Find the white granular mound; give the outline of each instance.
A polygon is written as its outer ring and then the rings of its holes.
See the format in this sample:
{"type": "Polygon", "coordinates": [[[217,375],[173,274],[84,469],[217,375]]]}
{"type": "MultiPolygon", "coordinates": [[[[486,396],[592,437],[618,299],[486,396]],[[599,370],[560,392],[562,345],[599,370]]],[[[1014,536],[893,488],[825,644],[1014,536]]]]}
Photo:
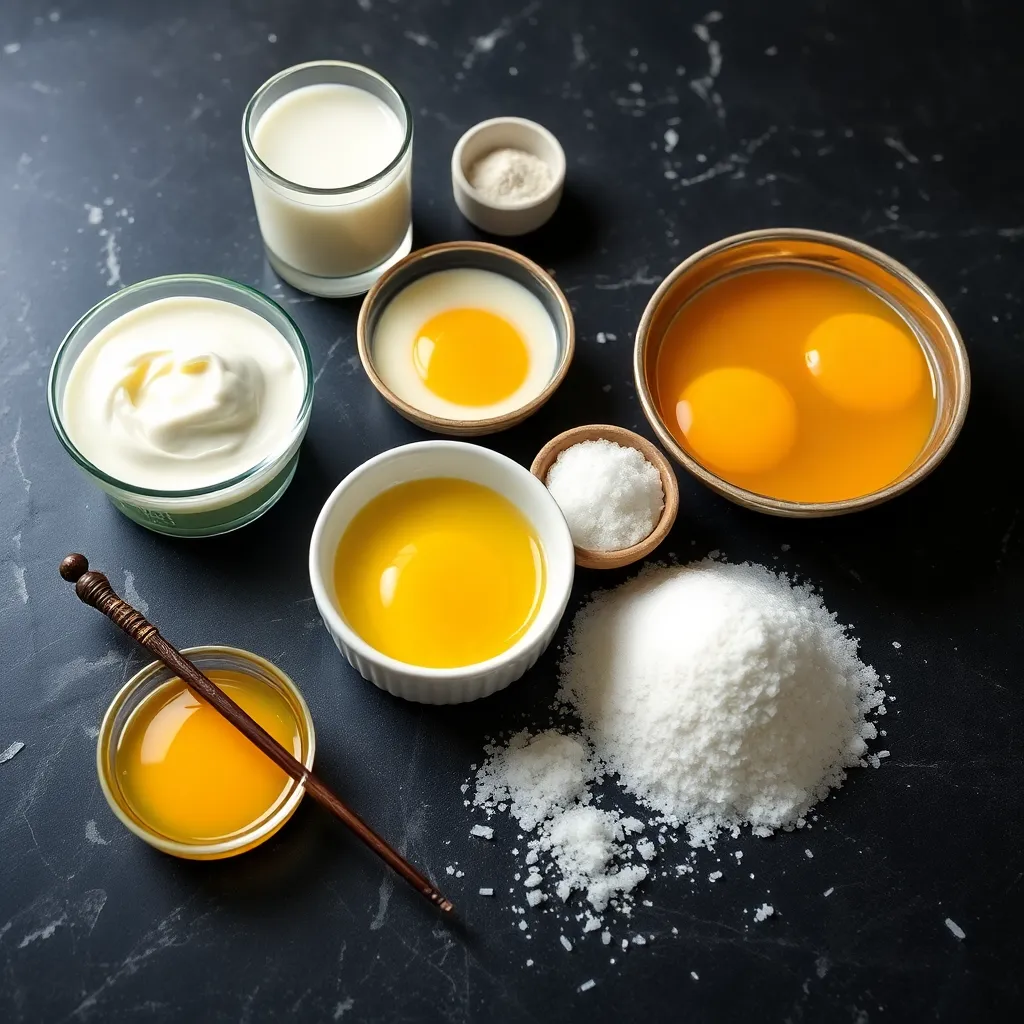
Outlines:
{"type": "Polygon", "coordinates": [[[511,812],[525,831],[533,831],[538,824],[581,798],[588,799],[587,781],[592,771],[587,764],[590,753],[586,746],[578,740],[554,731],[543,732],[532,738],[525,730],[512,737],[505,748],[489,748],[490,757],[478,771],[474,799],[475,804],[491,807],[507,801],[511,806],[511,812]]]}
{"type": "Polygon", "coordinates": [[[560,697],[577,709],[599,761],[617,775],[625,788],[655,810],[686,823],[693,844],[710,845],[720,831],[749,824],[758,835],[799,824],[806,811],[842,782],[847,768],[861,764],[876,727],[864,717],[884,700],[876,672],[858,660],[857,646],[815,593],[759,566],[706,561],[684,567],[652,568],[617,589],[598,595],[575,619],[563,665],[560,697]]]}
{"type": "MultiPolygon", "coordinates": [[[[650,568],[617,589],[599,594],[577,614],[566,646],[556,707],[576,710],[584,730],[575,737],[553,729],[534,735],[521,731],[503,745],[487,747],[488,758],[477,772],[473,803],[489,816],[507,810],[530,837],[524,841],[526,876],[516,875],[532,908],[546,901],[545,885],[564,902],[580,891],[591,907],[576,915],[584,933],[599,928],[598,918],[609,909],[629,915],[634,888],[651,874],[677,827],[685,826],[693,846],[712,846],[723,829],[736,835],[746,825],[758,836],[803,825],[807,810],[843,781],[847,768],[868,763],[866,742],[877,734],[867,715],[886,712],[877,674],[857,657],[857,644],[811,590],[759,566],[709,560],[684,567],[650,568]],[[589,788],[610,773],[653,815],[658,845],[642,834],[645,824],[623,809],[595,801],[589,788]]],[[[775,911],[766,903],[754,915],[761,922],[775,911]]],[[[676,874],[693,876],[693,865],[676,865],[676,874]]]]}

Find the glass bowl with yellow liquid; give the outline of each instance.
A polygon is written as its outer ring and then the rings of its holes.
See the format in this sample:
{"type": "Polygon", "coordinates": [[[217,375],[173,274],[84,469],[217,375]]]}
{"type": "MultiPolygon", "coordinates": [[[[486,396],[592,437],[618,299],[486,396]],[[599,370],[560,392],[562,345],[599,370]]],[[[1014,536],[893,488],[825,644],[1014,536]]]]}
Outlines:
{"type": "MultiPolygon", "coordinates": [[[[181,858],[199,860],[221,859],[245,852],[269,839],[289,820],[304,795],[304,788],[287,776],[216,711],[194,694],[163,663],[153,662],[132,677],[115,696],[102,721],[97,744],[97,766],[100,785],[111,809],[127,828],[155,848],[181,858]]],[[[186,656],[309,769],[315,755],[315,731],[309,709],[293,681],[272,663],[247,651],[225,646],[202,646],[182,650],[186,656]]]]}
{"type": "Polygon", "coordinates": [[[634,376],[645,415],[668,452],[691,474],[730,501],[773,515],[810,518],[843,514],[875,506],[911,489],[941,463],[960,432],[969,402],[970,378],[967,352],[954,322],[935,294],[907,268],[876,249],[832,233],[778,227],[731,236],[697,251],[669,273],[650,299],[636,332],[634,376]]]}

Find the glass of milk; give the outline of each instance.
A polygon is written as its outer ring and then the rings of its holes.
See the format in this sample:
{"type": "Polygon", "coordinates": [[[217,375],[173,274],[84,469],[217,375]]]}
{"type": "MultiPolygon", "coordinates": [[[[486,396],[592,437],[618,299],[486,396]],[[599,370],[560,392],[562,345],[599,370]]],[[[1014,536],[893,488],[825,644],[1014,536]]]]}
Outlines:
{"type": "Polygon", "coordinates": [[[270,264],[285,281],[304,292],[327,297],[353,296],[366,292],[384,271],[411,251],[411,201],[412,117],[405,99],[389,81],[368,68],[342,61],[319,61],[289,67],[264,83],[249,101],[243,116],[242,136],[258,220],[270,264]]]}

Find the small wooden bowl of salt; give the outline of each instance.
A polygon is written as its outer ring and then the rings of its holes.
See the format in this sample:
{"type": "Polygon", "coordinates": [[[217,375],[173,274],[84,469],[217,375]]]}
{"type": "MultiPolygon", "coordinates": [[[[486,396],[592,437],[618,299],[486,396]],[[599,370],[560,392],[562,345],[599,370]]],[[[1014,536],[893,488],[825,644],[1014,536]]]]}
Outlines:
{"type": "Polygon", "coordinates": [[[565,515],[574,542],[576,564],[582,568],[611,569],[623,567],[647,557],[666,537],[678,514],[679,494],[676,477],[666,456],[647,439],[625,428],[604,423],[575,427],[553,438],[542,448],[531,465],[531,472],[546,485],[565,515]]]}

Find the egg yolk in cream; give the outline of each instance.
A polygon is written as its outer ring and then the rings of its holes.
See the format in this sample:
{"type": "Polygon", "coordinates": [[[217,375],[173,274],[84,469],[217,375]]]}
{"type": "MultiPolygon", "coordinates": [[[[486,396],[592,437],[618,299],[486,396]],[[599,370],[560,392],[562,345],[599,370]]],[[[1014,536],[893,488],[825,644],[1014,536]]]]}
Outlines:
{"type": "Polygon", "coordinates": [[[422,326],[413,347],[414,365],[421,379],[432,392],[453,403],[475,406],[490,405],[513,394],[524,383],[529,367],[529,352],[519,332],[504,318],[487,310],[474,308],[459,308],[441,311],[422,326]]]}

